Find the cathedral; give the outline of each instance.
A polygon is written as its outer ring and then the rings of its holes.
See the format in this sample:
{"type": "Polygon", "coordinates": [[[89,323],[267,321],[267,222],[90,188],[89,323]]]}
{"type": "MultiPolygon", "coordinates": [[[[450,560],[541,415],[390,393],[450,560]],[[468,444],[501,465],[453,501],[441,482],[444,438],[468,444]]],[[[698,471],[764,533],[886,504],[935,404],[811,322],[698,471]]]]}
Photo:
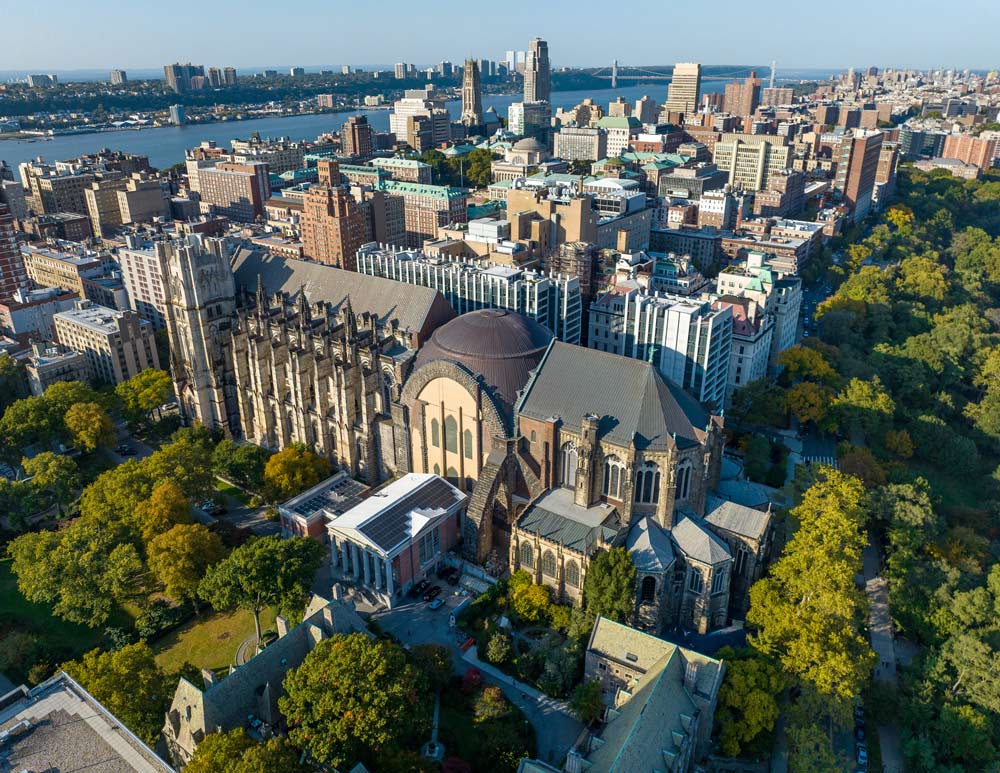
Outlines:
{"type": "Polygon", "coordinates": [[[599,550],[623,545],[630,553],[637,568],[636,622],[651,631],[673,626],[704,632],[744,618],[749,586],[763,571],[770,547],[771,513],[715,496],[723,461],[723,421],[646,362],[560,342],[535,320],[498,308],[456,315],[437,291],[245,249],[228,255],[224,240],[187,241],[157,246],[169,293],[166,312],[175,386],[184,417],[274,450],[300,442],[372,487],[409,472],[438,474],[469,496],[459,529],[463,556],[497,577],[522,568],[551,589],[555,600],[579,605],[589,562],[599,550]]]}

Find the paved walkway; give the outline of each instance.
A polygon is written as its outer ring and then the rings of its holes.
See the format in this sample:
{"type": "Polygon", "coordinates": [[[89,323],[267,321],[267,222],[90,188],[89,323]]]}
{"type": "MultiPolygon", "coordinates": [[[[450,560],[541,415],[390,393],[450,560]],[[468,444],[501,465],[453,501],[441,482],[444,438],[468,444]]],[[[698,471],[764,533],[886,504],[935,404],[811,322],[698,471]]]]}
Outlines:
{"type": "Polygon", "coordinates": [[[571,749],[583,729],[583,725],[571,712],[566,702],[553,699],[531,686],[520,682],[491,665],[480,661],[477,656],[477,648],[473,645],[462,657],[468,664],[477,668],[483,673],[484,679],[499,685],[509,699],[523,711],[535,729],[538,748],[538,758],[560,769],[567,752],[571,749]]]}
{"type": "MultiPolygon", "coordinates": [[[[887,583],[880,573],[878,545],[870,541],[863,551],[863,567],[866,593],[870,603],[869,626],[871,645],[879,660],[875,670],[875,678],[898,688],[893,630],[887,583]]],[[[893,725],[879,725],[878,730],[884,773],[900,773],[904,770],[900,747],[898,728],[893,725]]]]}

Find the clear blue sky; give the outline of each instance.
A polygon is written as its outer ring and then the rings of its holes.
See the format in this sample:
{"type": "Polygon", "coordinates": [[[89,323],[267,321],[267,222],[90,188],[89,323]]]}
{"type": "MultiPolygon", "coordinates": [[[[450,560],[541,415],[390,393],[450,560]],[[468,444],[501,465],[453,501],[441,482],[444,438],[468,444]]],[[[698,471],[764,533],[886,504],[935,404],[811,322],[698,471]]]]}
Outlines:
{"type": "Polygon", "coordinates": [[[613,2],[590,0],[433,0],[424,3],[398,0],[212,0],[198,3],[167,3],[150,0],[1,0],[0,70],[58,70],[120,67],[149,69],[175,60],[234,66],[290,65],[389,64],[401,60],[425,65],[444,59],[460,62],[466,55],[499,60],[507,49],[525,49],[529,38],[538,35],[548,40],[554,65],[598,65],[617,58],[624,64],[663,64],[688,60],[722,64],[766,63],[776,58],[780,68],[876,66],[1000,68],[996,31],[1000,26],[1000,0],[817,0],[715,0],[711,3],[676,0],[613,2]]]}

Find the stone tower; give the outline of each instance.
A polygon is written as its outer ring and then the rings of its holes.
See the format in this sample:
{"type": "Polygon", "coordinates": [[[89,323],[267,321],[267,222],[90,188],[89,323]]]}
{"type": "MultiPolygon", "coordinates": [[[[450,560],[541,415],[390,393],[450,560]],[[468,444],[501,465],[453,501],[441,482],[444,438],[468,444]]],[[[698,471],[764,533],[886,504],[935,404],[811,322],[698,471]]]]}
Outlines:
{"type": "Polygon", "coordinates": [[[182,417],[186,424],[198,421],[208,428],[220,430],[228,436],[241,435],[230,344],[232,322],[235,314],[235,282],[228,258],[228,241],[189,235],[185,239],[157,242],[155,249],[160,267],[162,285],[166,290],[166,320],[171,356],[171,371],[182,417]]]}
{"type": "Polygon", "coordinates": [[[461,123],[467,126],[481,126],[484,122],[481,93],[480,72],[477,62],[472,59],[466,59],[463,70],[462,103],[461,123]]]}

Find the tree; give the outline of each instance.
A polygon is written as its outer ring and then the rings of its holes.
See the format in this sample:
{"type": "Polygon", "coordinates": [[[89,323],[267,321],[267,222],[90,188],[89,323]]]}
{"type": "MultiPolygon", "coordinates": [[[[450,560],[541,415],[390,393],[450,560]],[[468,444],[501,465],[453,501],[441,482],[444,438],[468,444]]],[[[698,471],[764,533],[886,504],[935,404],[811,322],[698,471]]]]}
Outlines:
{"type": "Polygon", "coordinates": [[[865,484],[866,488],[872,489],[885,484],[887,476],[885,470],[869,448],[856,446],[846,443],[841,443],[838,449],[838,466],[840,470],[847,474],[857,477],[865,484]]]}
{"type": "Polygon", "coordinates": [[[118,384],[115,388],[115,393],[121,401],[124,413],[133,422],[148,419],[152,412],[170,399],[173,394],[173,386],[169,374],[163,370],[147,368],[129,379],[118,384]]]}
{"type": "Polygon", "coordinates": [[[139,505],[136,512],[137,520],[143,539],[148,542],[160,535],[163,535],[178,525],[193,524],[190,502],[176,482],[167,478],[153,488],[148,500],[139,505]]]}
{"type": "Polygon", "coordinates": [[[144,641],[110,652],[105,652],[95,649],[84,654],[80,660],[65,663],[60,667],[78,682],[123,723],[149,744],[153,744],[162,727],[170,687],[168,678],[156,664],[153,651],[144,641]]]}
{"type": "Polygon", "coordinates": [[[793,416],[803,425],[810,421],[820,426],[824,423],[828,413],[830,401],[834,394],[828,387],[812,382],[801,382],[788,389],[784,395],[784,403],[793,416]]]}
{"type": "Polygon", "coordinates": [[[33,477],[32,484],[37,488],[50,493],[57,506],[61,517],[63,509],[71,500],[73,492],[79,485],[79,477],[77,465],[73,459],[65,455],[48,452],[43,452],[30,459],[23,459],[22,465],[27,475],[33,477]]]}
{"type": "Polygon", "coordinates": [[[831,403],[832,412],[837,418],[839,426],[849,428],[857,428],[867,437],[875,436],[890,423],[895,412],[895,403],[885,390],[879,378],[876,376],[870,380],[852,378],[836,396],[831,403]]]}
{"type": "Polygon", "coordinates": [[[262,489],[265,467],[271,453],[265,449],[252,443],[237,443],[228,438],[219,442],[212,453],[213,472],[238,485],[258,491],[262,489]]]}
{"type": "Polygon", "coordinates": [[[763,734],[773,730],[780,711],[778,699],[785,686],[785,678],[778,666],[768,657],[752,649],[738,651],[726,646],[715,655],[726,662],[726,674],[720,690],[715,718],[721,730],[720,738],[723,754],[732,757],[737,757],[745,754],[763,734]]]}
{"type": "Polygon", "coordinates": [[[511,608],[515,615],[522,620],[529,623],[535,623],[542,619],[548,610],[550,603],[549,589],[545,585],[530,584],[516,586],[510,593],[511,608]]]}
{"type": "Polygon", "coordinates": [[[23,374],[24,366],[19,360],[15,360],[10,354],[4,353],[0,355],[0,415],[2,415],[5,409],[16,400],[23,396],[24,384],[23,374]]]}
{"type": "Polygon", "coordinates": [[[886,449],[903,459],[908,459],[912,457],[914,450],[912,439],[906,430],[891,430],[886,432],[883,442],[886,449]]]}
{"type": "Polygon", "coordinates": [[[149,568],[159,582],[163,584],[167,595],[177,601],[191,600],[196,601],[199,582],[209,568],[224,557],[225,550],[219,537],[200,524],[178,524],[152,539],[147,548],[149,568]]]}
{"type": "Polygon", "coordinates": [[[218,609],[238,607],[253,613],[258,642],[261,637],[260,614],[263,609],[273,605],[301,609],[302,603],[325,554],[322,544],[312,539],[298,538],[283,539],[277,535],[252,539],[209,568],[199,586],[199,595],[218,609]]]}
{"type": "Polygon", "coordinates": [[[427,643],[414,645],[411,651],[411,657],[414,664],[424,675],[432,691],[439,692],[447,686],[454,672],[454,667],[451,652],[446,646],[439,644],[427,643]]]}
{"type": "Polygon", "coordinates": [[[480,188],[485,188],[490,184],[492,171],[493,154],[489,150],[481,148],[477,148],[467,155],[465,160],[466,164],[465,169],[465,177],[467,181],[480,188]]]}
{"type": "Polygon", "coordinates": [[[73,404],[67,411],[64,420],[66,427],[75,445],[85,452],[91,452],[100,447],[108,448],[114,445],[116,438],[116,434],[114,424],[105,410],[99,404],[92,402],[82,402],[73,404]]]}
{"type": "Polygon", "coordinates": [[[586,725],[591,725],[602,717],[605,709],[600,682],[595,679],[588,679],[578,685],[573,692],[569,705],[574,714],[586,725]]]}
{"type": "Polygon", "coordinates": [[[509,636],[502,630],[496,630],[488,640],[485,656],[488,662],[499,665],[507,661],[511,654],[511,641],[509,636]]]}
{"type": "Polygon", "coordinates": [[[778,358],[778,364],[783,368],[781,376],[782,383],[791,384],[807,381],[834,386],[838,381],[840,377],[820,351],[800,345],[796,345],[781,352],[778,358]]]}
{"type": "Polygon", "coordinates": [[[303,444],[294,443],[269,458],[264,469],[264,479],[271,501],[277,501],[289,498],[317,484],[330,474],[330,466],[328,461],[309,450],[303,444]]]}
{"type": "Polygon", "coordinates": [[[604,551],[599,551],[591,560],[587,570],[584,585],[584,601],[586,610],[594,616],[599,615],[620,622],[627,622],[633,614],[635,599],[636,571],[630,554],[623,546],[604,551]]]}
{"type": "Polygon", "coordinates": [[[428,728],[430,707],[425,683],[417,669],[408,662],[402,649],[393,643],[372,639],[360,632],[347,635],[337,634],[317,644],[307,656],[300,667],[287,675],[284,684],[286,695],[279,699],[279,708],[288,721],[290,740],[322,764],[347,768],[349,764],[416,736],[428,728]]]}
{"type": "Polygon", "coordinates": [[[861,570],[861,551],[866,541],[863,533],[865,492],[860,480],[831,469],[824,469],[791,514],[800,526],[786,546],[783,556],[772,565],[770,574],[753,585],[747,620],[759,629],[750,642],[759,651],[776,659],[785,671],[826,699],[831,706],[851,700],[861,689],[874,662],[874,654],[859,629],[866,611],[866,600],[855,585],[855,577],[861,570]]]}
{"type": "Polygon", "coordinates": [[[269,773],[275,771],[294,773],[305,773],[310,769],[299,763],[299,753],[281,738],[271,738],[265,743],[259,743],[248,736],[241,727],[225,733],[211,733],[198,744],[194,756],[184,769],[190,773],[217,773],[222,770],[228,773],[269,773]]]}

